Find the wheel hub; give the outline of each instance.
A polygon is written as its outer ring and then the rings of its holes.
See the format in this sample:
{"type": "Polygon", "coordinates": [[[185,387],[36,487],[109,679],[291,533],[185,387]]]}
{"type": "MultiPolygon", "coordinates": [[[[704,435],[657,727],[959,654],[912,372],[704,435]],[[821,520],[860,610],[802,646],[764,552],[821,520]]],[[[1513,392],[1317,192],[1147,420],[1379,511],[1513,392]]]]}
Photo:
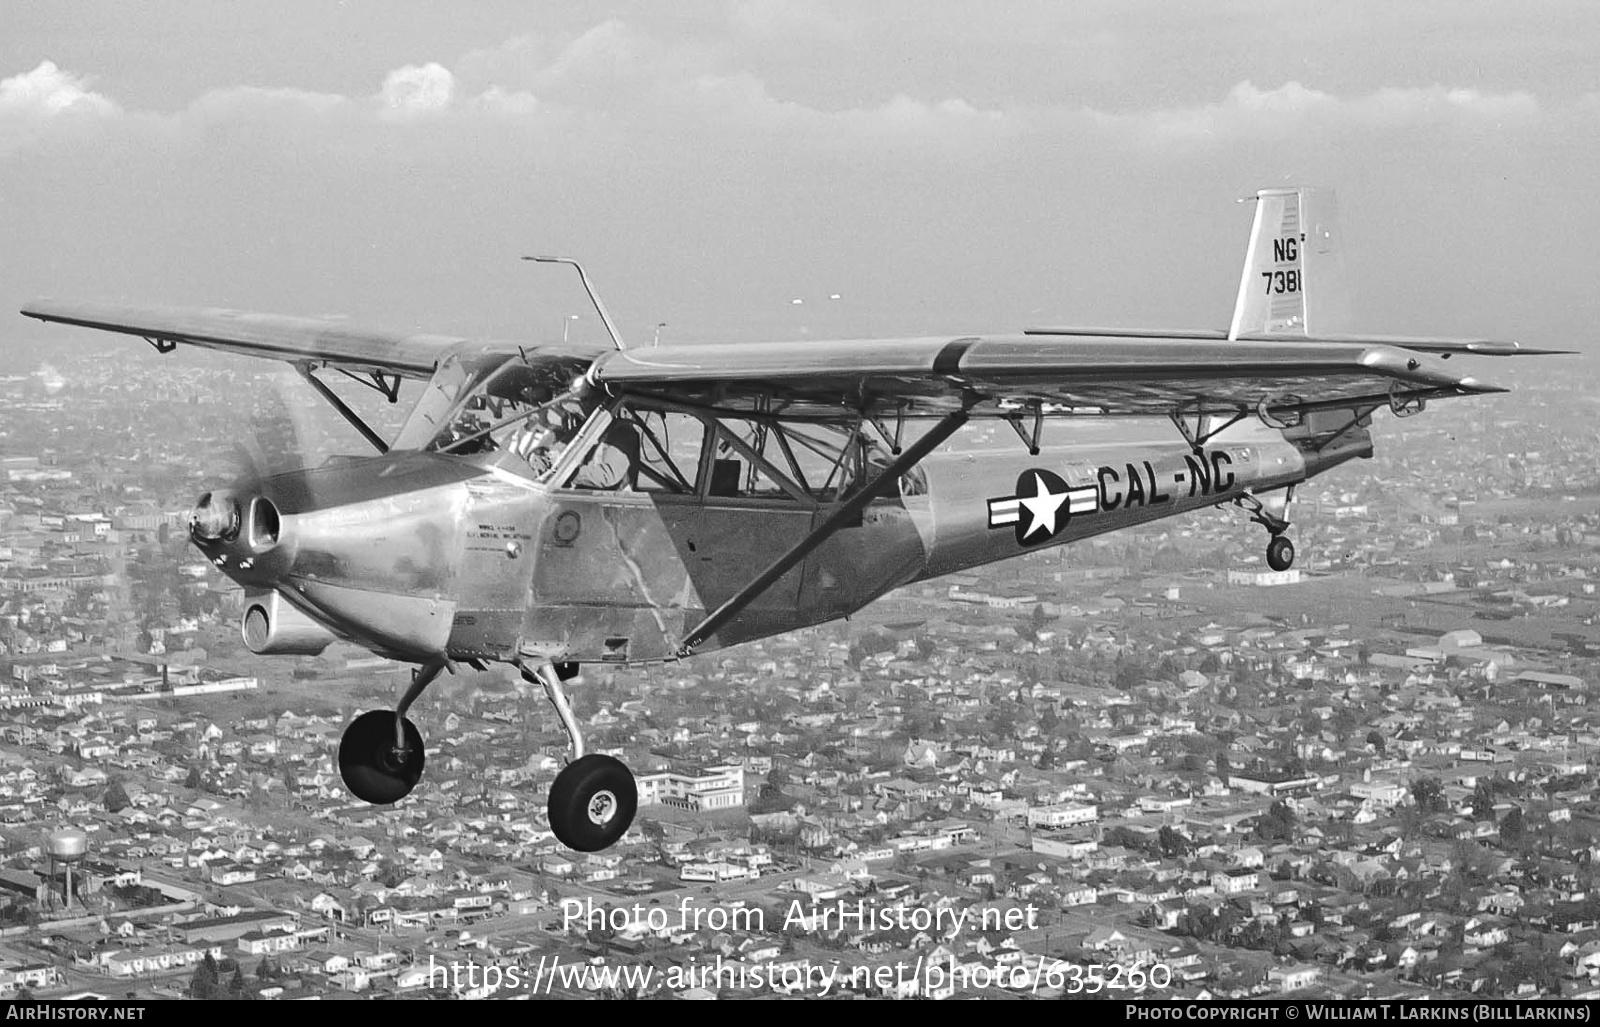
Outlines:
{"type": "Polygon", "coordinates": [[[587,806],[587,813],[589,821],[598,826],[603,826],[610,822],[616,814],[619,803],[614,793],[608,790],[603,790],[598,792],[592,797],[587,806]]]}

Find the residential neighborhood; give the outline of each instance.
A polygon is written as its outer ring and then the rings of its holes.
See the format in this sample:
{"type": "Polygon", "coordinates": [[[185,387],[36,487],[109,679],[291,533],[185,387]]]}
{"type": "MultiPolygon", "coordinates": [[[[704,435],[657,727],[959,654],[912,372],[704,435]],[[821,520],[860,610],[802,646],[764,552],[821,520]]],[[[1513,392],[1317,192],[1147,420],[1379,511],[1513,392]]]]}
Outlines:
{"type": "MultiPolygon", "coordinates": [[[[1557,416],[1594,392],[1582,376],[1530,386],[1510,400],[1377,425],[1378,453],[1302,487],[1292,513],[1302,559],[1293,573],[1267,572],[1254,528],[1226,508],[907,587],[847,620],[662,666],[586,666],[571,691],[590,749],[620,756],[639,776],[639,818],[617,847],[585,855],[561,847],[547,824],[544,801],[567,741],[542,697],[504,667],[442,679],[410,712],[429,744],[423,784],[397,806],[369,807],[347,793],[336,770],[340,733],[356,714],[395,702],[410,668],[340,644],[315,657],[254,657],[239,638],[243,596],[187,545],[185,511],[226,450],[239,405],[284,403],[237,365],[190,358],[178,375],[166,361],[77,359],[0,374],[6,419],[0,456],[0,995],[258,999],[535,997],[502,971],[538,972],[537,997],[752,997],[774,993],[786,967],[840,967],[827,997],[1244,998],[1600,997],[1600,624],[1600,506],[1593,423],[1557,416]],[[650,967],[650,975],[546,974],[556,967],[650,967]],[[88,839],[82,859],[52,842],[70,828],[88,839]],[[936,976],[872,972],[910,964],[943,968],[936,976]],[[1099,966],[1093,985],[1065,968],[1099,966]],[[670,970],[717,967],[691,982],[670,970]]],[[[960,436],[958,447],[1015,445],[1004,425],[960,436]]]]}

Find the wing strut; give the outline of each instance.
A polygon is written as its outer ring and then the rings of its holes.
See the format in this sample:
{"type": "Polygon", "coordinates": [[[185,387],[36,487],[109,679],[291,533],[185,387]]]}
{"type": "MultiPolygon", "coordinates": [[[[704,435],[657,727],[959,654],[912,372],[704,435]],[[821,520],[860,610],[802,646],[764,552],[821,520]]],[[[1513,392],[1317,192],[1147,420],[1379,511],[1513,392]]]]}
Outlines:
{"type": "Polygon", "coordinates": [[[381,454],[388,453],[389,445],[325,384],[316,377],[309,366],[297,363],[293,365],[298,373],[349,423],[381,454]]]}
{"type": "Polygon", "coordinates": [[[698,647],[839,529],[861,513],[871,501],[883,494],[894,482],[955,433],[969,418],[969,410],[981,398],[969,392],[963,398],[961,409],[946,415],[862,488],[834,510],[825,520],[703,620],[686,635],[677,652],[679,658],[690,656],[698,647]]]}

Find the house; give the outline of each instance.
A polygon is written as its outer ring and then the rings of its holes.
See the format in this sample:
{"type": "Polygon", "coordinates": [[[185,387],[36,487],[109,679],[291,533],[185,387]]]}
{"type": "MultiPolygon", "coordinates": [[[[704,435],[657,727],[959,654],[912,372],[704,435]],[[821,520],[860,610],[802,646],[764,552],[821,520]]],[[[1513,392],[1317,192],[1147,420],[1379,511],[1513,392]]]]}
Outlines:
{"type": "Polygon", "coordinates": [[[1231,854],[1231,861],[1234,866],[1242,868],[1262,868],[1265,863],[1265,855],[1260,848],[1253,846],[1245,846],[1234,850],[1231,854]]]}
{"type": "Polygon", "coordinates": [[[1469,948],[1488,948],[1510,941],[1510,932],[1505,923],[1496,917],[1476,916],[1468,920],[1463,927],[1463,944],[1469,948]]]}
{"type": "Polygon", "coordinates": [[[1288,993],[1312,987],[1322,978],[1322,968],[1311,964],[1300,963],[1273,967],[1268,970],[1267,979],[1269,986],[1282,993],[1288,993]]]}
{"type": "Polygon", "coordinates": [[[1218,895],[1237,895],[1259,888],[1259,873],[1253,870],[1238,869],[1227,871],[1218,871],[1211,875],[1212,884],[1218,895]]]}
{"type": "Polygon", "coordinates": [[[297,962],[297,966],[305,970],[329,976],[341,973],[349,968],[350,960],[346,956],[326,950],[314,950],[304,954],[297,962]]]}
{"type": "Polygon", "coordinates": [[[328,918],[342,922],[346,919],[346,910],[342,903],[327,892],[320,892],[311,899],[310,906],[311,910],[328,918]]]}

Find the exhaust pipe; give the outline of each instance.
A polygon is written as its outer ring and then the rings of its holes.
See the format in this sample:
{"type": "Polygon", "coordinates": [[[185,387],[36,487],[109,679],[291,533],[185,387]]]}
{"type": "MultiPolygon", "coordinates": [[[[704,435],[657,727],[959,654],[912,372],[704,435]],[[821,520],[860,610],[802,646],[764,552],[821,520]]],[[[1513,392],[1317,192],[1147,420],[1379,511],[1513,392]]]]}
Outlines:
{"type": "Polygon", "coordinates": [[[250,651],[258,655],[318,655],[339,638],[325,626],[285,601],[276,591],[248,599],[241,625],[243,640],[250,651]]]}

